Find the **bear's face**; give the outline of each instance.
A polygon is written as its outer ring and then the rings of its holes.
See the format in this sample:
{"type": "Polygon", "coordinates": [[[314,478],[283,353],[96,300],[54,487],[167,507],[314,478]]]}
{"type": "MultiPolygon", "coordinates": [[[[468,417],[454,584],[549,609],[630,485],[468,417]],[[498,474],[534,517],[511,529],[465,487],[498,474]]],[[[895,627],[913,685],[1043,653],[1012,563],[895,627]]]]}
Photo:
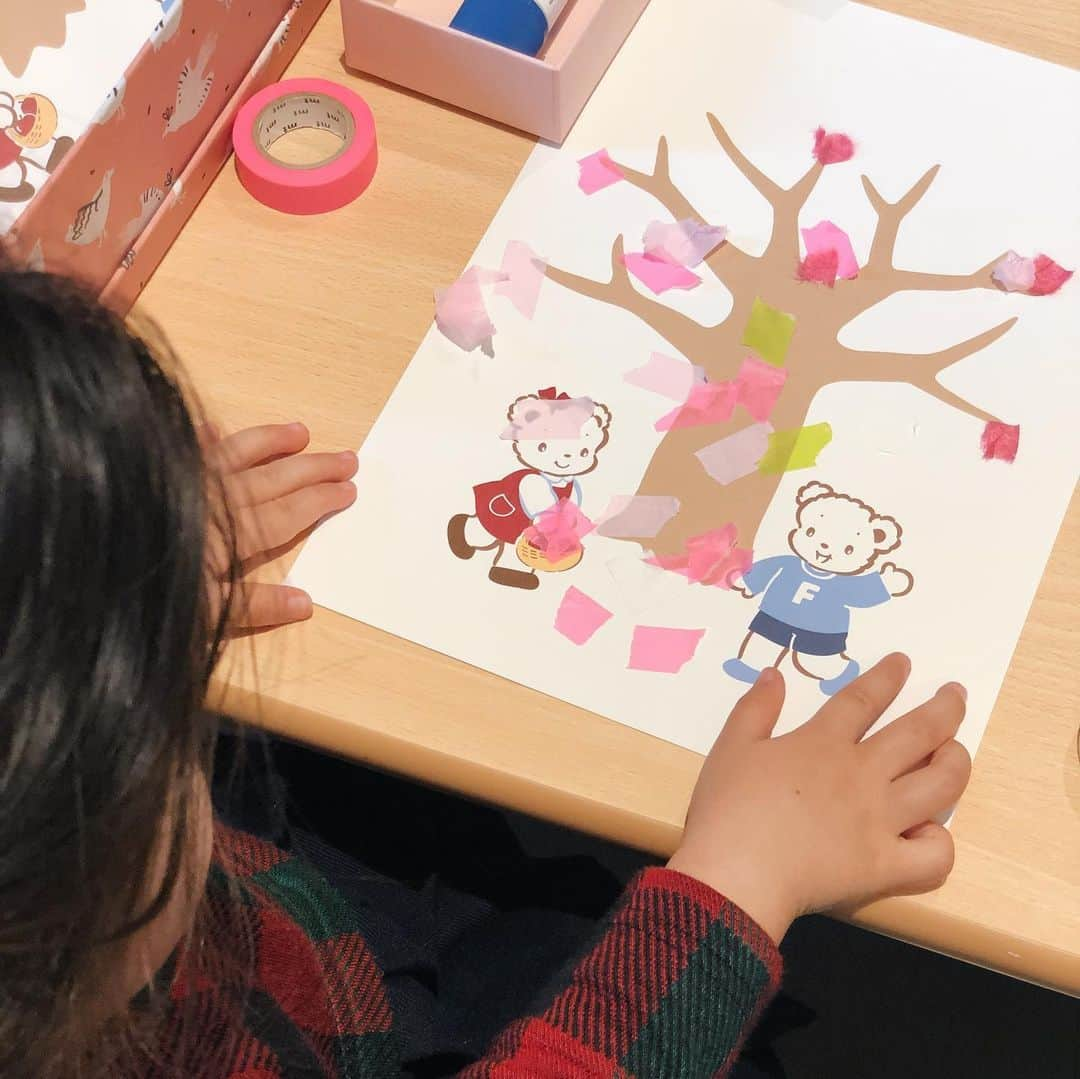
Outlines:
{"type": "Polygon", "coordinates": [[[589,472],[596,466],[598,453],[607,442],[610,413],[606,407],[586,398],[548,400],[529,395],[514,402],[508,413],[510,424],[501,437],[512,439],[514,452],[523,465],[553,477],[575,477],[589,472]]]}
{"type": "Polygon", "coordinates": [[[807,565],[822,572],[849,575],[857,574],[869,568],[880,555],[896,548],[900,541],[900,527],[894,519],[876,514],[870,506],[848,496],[834,493],[823,484],[811,484],[801,491],[796,521],[797,526],[789,535],[789,546],[807,565]],[[801,497],[805,491],[810,497],[801,497]]]}
{"type": "Polygon", "coordinates": [[[577,438],[552,438],[537,440],[519,440],[514,442],[514,450],[521,464],[552,476],[578,476],[591,471],[596,465],[598,453],[606,441],[606,429],[601,427],[596,416],[586,419],[577,438]]]}

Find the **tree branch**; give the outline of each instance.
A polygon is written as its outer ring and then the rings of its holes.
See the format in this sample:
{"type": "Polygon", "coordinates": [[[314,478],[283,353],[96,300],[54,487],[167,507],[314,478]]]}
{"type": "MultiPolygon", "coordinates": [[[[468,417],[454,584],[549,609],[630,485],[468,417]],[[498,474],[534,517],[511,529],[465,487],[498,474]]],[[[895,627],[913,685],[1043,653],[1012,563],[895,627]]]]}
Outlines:
{"type": "Polygon", "coordinates": [[[636,316],[688,358],[698,356],[712,330],[662,303],[651,299],[636,289],[623,262],[623,240],[621,236],[615,239],[612,249],[612,276],[610,281],[603,282],[577,275],[553,266],[547,266],[546,277],[579,295],[621,308],[636,316]]]}
{"type": "Polygon", "coordinates": [[[914,271],[894,271],[881,283],[889,285],[888,295],[903,291],[929,291],[940,292],[976,289],[990,289],[995,287],[991,274],[998,262],[1004,257],[1004,252],[980,268],[968,274],[955,275],[945,274],[936,274],[914,271]]]}
{"type": "Polygon", "coordinates": [[[709,112],[707,118],[717,140],[731,161],[742,174],[771,204],[783,193],[783,188],[759,169],[743,154],[715,115],[709,112]]]}
{"type": "Polygon", "coordinates": [[[715,115],[708,113],[708,120],[715,136],[729,158],[743,175],[773,207],[773,227],[765,256],[780,256],[794,267],[799,261],[800,247],[798,227],[800,214],[822,174],[824,166],[818,161],[790,188],[783,188],[757,168],[740,150],[715,115]]]}
{"type": "Polygon", "coordinates": [[[878,222],[866,269],[886,271],[892,267],[895,245],[901,223],[927,192],[940,169],[940,165],[933,165],[899,201],[891,203],[884,199],[866,175],[862,175],[862,183],[867,196],[878,217],[878,222]]]}
{"type": "Polygon", "coordinates": [[[986,348],[1009,332],[1018,320],[1014,317],[982,333],[939,352],[927,354],[908,354],[847,350],[848,361],[842,372],[835,381],[903,382],[915,386],[946,404],[976,418],[986,421],[994,421],[998,418],[979,408],[942,386],[938,380],[938,375],[953,364],[986,348]]]}
{"type": "MultiPolygon", "coordinates": [[[[669,145],[666,137],[661,136],[658,143],[654,167],[652,174],[634,169],[619,162],[615,162],[622,173],[627,182],[650,195],[663,205],[676,221],[691,218],[705,224],[709,224],[671,178],[669,145]]],[[[712,251],[705,260],[712,270],[719,275],[721,265],[725,260],[737,257],[749,259],[749,255],[726,240],[712,251]]]]}

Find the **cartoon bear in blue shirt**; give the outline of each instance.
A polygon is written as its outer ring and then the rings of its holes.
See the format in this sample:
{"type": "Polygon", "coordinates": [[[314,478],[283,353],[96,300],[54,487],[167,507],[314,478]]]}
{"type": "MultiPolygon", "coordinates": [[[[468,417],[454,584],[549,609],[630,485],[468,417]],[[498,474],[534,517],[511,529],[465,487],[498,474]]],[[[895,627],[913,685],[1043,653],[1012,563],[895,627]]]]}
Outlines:
{"type": "Polygon", "coordinates": [[[915,584],[911,574],[888,561],[877,572],[868,572],[879,557],[899,547],[903,530],[894,518],[878,514],[872,507],[823,483],[810,482],[797,493],[796,527],[787,537],[793,554],[776,556],[755,562],[734,585],[748,599],[763,593],[758,614],[753,619],[737,656],[723,663],[724,672],[741,681],[753,683],[765,665],[778,665],[790,651],[797,670],[818,680],[824,694],[833,695],[857,677],[860,665],[846,654],[851,608],[872,607],[909,593],[915,584]]]}

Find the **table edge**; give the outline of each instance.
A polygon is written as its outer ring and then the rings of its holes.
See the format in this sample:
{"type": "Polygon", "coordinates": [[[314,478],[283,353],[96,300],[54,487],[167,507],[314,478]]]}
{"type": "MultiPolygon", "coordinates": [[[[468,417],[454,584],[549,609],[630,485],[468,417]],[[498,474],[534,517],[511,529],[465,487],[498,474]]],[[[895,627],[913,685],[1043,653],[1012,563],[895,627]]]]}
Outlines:
{"type": "MultiPolygon", "coordinates": [[[[460,794],[666,858],[676,849],[682,829],[610,804],[517,775],[509,775],[487,765],[407,740],[394,734],[269,697],[219,678],[212,683],[206,706],[263,731],[460,794]]],[[[839,920],[1080,999],[1080,956],[938,910],[914,896],[884,899],[849,915],[834,914],[839,920]]]]}

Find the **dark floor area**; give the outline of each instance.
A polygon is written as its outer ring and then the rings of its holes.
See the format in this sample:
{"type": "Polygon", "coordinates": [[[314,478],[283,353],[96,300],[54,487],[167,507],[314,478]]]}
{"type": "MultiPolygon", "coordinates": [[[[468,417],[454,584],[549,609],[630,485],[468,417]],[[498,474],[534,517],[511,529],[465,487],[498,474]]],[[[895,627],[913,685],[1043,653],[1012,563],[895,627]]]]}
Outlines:
{"type": "MultiPolygon", "coordinates": [[[[789,1079],[1080,1079],[1080,1002],[818,916],[800,920],[785,939],[785,992],[817,1014],[810,1024],[782,1035],[775,1045],[789,1079]]],[[[261,746],[247,746],[244,767],[229,785],[231,802],[271,832],[285,815],[384,874],[419,884],[432,872],[511,911],[541,890],[548,904],[590,916],[598,915],[625,879],[650,860],[639,853],[519,815],[502,813],[285,743],[272,744],[273,771],[268,772],[261,746]]]]}

